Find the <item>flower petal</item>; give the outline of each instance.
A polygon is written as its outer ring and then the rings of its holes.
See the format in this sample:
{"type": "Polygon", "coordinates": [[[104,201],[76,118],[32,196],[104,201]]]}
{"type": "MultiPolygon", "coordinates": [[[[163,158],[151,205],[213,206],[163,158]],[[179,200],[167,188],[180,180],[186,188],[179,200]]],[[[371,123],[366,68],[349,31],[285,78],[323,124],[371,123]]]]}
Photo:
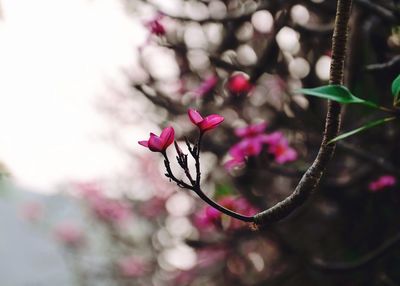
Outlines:
{"type": "Polygon", "coordinates": [[[174,140],[174,129],[171,127],[166,127],[162,132],[160,136],[160,138],[163,144],[163,149],[165,150],[168,146],[172,144],[174,140]]]}
{"type": "Polygon", "coordinates": [[[148,147],[148,141],[146,140],[142,140],[144,141],[138,141],[138,145],[139,144],[145,147],[148,147]]]}
{"type": "Polygon", "coordinates": [[[157,136],[153,134],[151,134],[150,139],[148,141],[148,147],[151,151],[156,152],[160,152],[164,151],[163,148],[163,143],[161,139],[157,136]]]}
{"type": "Polygon", "coordinates": [[[204,119],[204,120],[199,123],[199,128],[200,128],[202,132],[212,129],[216,128],[219,124],[223,122],[224,119],[225,118],[217,114],[213,114],[208,116],[204,119]]]}
{"type": "Polygon", "coordinates": [[[194,109],[189,109],[188,111],[188,115],[192,123],[196,125],[203,121],[203,117],[199,114],[199,112],[194,109]]]}

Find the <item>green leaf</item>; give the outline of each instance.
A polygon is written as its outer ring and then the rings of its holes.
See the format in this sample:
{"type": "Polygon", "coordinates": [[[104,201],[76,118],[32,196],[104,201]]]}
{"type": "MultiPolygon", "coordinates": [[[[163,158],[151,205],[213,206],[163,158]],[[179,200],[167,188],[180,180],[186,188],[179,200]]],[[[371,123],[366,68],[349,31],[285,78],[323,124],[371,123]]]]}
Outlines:
{"type": "Polygon", "coordinates": [[[232,194],[233,192],[232,188],[229,185],[225,184],[217,184],[216,187],[214,196],[216,197],[214,198],[219,198],[227,196],[232,194]]]}
{"type": "Polygon", "coordinates": [[[330,144],[338,141],[353,135],[361,132],[368,129],[382,124],[396,119],[398,117],[387,117],[389,118],[385,118],[370,122],[358,128],[348,132],[342,134],[329,141],[328,144],[330,144]]]}
{"type": "Polygon", "coordinates": [[[397,98],[400,94],[400,73],[393,81],[391,86],[391,90],[394,97],[397,98]]]}
{"type": "Polygon", "coordinates": [[[326,85],[321,87],[306,89],[301,89],[297,92],[301,93],[330,100],[345,104],[351,104],[351,103],[367,105],[367,106],[375,108],[380,108],[375,103],[359,98],[353,95],[345,86],[339,85],[326,85]]]}

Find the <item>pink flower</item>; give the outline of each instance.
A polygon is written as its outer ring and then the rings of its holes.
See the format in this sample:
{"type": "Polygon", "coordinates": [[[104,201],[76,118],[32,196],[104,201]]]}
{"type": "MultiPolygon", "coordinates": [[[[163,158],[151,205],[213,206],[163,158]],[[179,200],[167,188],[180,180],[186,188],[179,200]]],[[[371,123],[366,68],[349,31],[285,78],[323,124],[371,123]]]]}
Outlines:
{"type": "Polygon", "coordinates": [[[278,140],[279,135],[278,133],[275,137],[271,137],[269,138],[271,143],[270,144],[268,148],[268,152],[274,155],[275,159],[275,160],[278,164],[282,164],[296,160],[298,155],[296,151],[288,145],[288,143],[287,139],[283,137],[278,141],[275,142],[274,140],[278,140]]]}
{"type": "Polygon", "coordinates": [[[132,278],[139,277],[144,275],[148,272],[149,268],[148,264],[144,262],[141,258],[135,256],[131,256],[129,257],[125,257],[120,259],[117,263],[118,268],[121,274],[126,277],[132,278]]]}
{"type": "Polygon", "coordinates": [[[221,213],[217,210],[210,206],[205,206],[195,217],[195,225],[200,229],[209,229],[213,228],[216,222],[217,222],[221,215],[221,213]]]}
{"type": "Polygon", "coordinates": [[[121,223],[126,220],[131,216],[131,211],[129,205],[121,201],[113,200],[103,197],[94,198],[89,201],[90,206],[98,218],[106,222],[115,223],[121,223]]]}
{"type": "Polygon", "coordinates": [[[369,190],[374,192],[382,190],[386,188],[394,186],[396,183],[396,178],[393,176],[389,175],[385,175],[380,177],[375,181],[371,182],[369,185],[369,190]]]}
{"type": "Polygon", "coordinates": [[[225,118],[217,114],[213,114],[208,116],[204,118],[195,110],[193,109],[189,109],[188,111],[188,115],[192,123],[196,125],[199,128],[201,133],[216,128],[219,124],[223,122],[224,119],[225,118]]]}
{"type": "Polygon", "coordinates": [[[271,145],[275,145],[279,144],[283,139],[284,141],[284,136],[282,132],[277,131],[270,134],[267,134],[263,135],[262,139],[263,143],[265,143],[271,145]]]}
{"type": "Polygon", "coordinates": [[[208,77],[200,84],[200,86],[194,90],[194,94],[198,97],[201,97],[209,93],[214,89],[218,82],[218,77],[214,76],[216,75],[212,75],[208,77]]]}
{"type": "Polygon", "coordinates": [[[232,75],[229,79],[227,83],[227,88],[231,93],[236,94],[246,94],[250,92],[253,88],[253,86],[249,81],[247,76],[241,73],[237,73],[239,74],[232,75]]]}
{"type": "Polygon", "coordinates": [[[229,153],[232,157],[232,159],[228,161],[224,164],[225,169],[229,171],[235,167],[243,165],[245,163],[245,159],[250,156],[256,156],[260,154],[262,150],[263,144],[263,135],[259,135],[257,136],[243,139],[238,143],[234,145],[230,148],[229,153]]]}
{"type": "Polygon", "coordinates": [[[145,24],[147,26],[151,33],[152,34],[159,36],[165,35],[166,31],[165,28],[160,22],[163,16],[160,14],[150,21],[145,24]]]}
{"type": "Polygon", "coordinates": [[[237,135],[239,137],[254,137],[264,132],[267,126],[267,123],[265,122],[261,122],[263,123],[254,124],[246,126],[247,127],[237,128],[235,130],[235,135],[237,135]]]}
{"type": "Polygon", "coordinates": [[[91,211],[95,214],[97,218],[105,222],[114,223],[121,223],[127,220],[132,215],[131,210],[129,204],[123,201],[119,200],[111,199],[104,196],[100,187],[94,183],[80,183],[75,185],[83,196],[83,197],[87,202],[91,211]]]}
{"type": "Polygon", "coordinates": [[[60,223],[54,228],[54,233],[56,237],[59,241],[67,246],[73,247],[77,247],[81,245],[84,241],[84,237],[83,230],[78,226],[76,224],[69,221],[65,221],[60,223]]]}
{"type": "Polygon", "coordinates": [[[21,207],[20,212],[21,217],[25,220],[31,222],[35,222],[37,221],[42,217],[44,208],[43,206],[40,202],[36,201],[25,202],[21,207]]]}
{"type": "Polygon", "coordinates": [[[145,141],[139,141],[138,143],[143,146],[149,148],[151,151],[156,152],[160,152],[162,153],[166,151],[167,147],[173,143],[174,139],[174,129],[171,127],[166,127],[162,132],[160,136],[155,135],[154,133],[150,133],[150,137],[149,140],[145,141]]]}

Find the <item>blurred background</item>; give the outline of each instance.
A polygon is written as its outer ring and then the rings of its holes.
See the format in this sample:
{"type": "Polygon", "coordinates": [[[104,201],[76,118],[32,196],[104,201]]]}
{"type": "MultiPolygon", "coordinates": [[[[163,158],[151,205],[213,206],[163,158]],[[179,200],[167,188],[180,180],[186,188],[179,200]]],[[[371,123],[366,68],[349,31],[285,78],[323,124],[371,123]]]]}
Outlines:
{"type": "MultiPolygon", "coordinates": [[[[223,206],[246,215],[252,215],[277,203],[290,194],[318,151],[325,118],[326,103],[323,99],[309,98],[295,92],[299,88],[328,84],[332,36],[336,4],[334,0],[197,0],[0,0],[0,285],[10,286],[41,285],[294,285],[400,285],[399,191],[400,159],[398,148],[400,134],[397,121],[371,129],[341,142],[316,195],[300,210],[279,224],[257,231],[245,224],[214,211],[188,190],[181,189],[166,178],[162,156],[151,152],[136,142],[149,139],[149,132],[159,134],[164,127],[173,126],[177,143],[186,152],[185,137],[194,144],[199,132],[187,117],[187,110],[195,107],[202,115],[219,114],[225,117],[223,124],[205,135],[201,157],[203,191],[223,206]]],[[[400,5],[396,0],[354,0],[350,24],[345,83],[354,94],[384,106],[394,104],[389,85],[400,72],[400,5]]],[[[358,106],[349,106],[344,110],[342,129],[348,131],[383,116],[381,112],[358,106]]],[[[185,176],[175,161],[175,151],[172,147],[167,150],[173,170],[179,178],[185,176]]],[[[193,159],[188,163],[194,169],[193,159]]]]}

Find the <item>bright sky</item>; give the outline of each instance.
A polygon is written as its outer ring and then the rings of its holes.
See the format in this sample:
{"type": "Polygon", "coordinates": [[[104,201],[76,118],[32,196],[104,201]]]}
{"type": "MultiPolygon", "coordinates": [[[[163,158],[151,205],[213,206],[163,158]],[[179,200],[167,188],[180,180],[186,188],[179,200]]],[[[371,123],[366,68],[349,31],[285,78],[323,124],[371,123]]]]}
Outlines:
{"type": "Polygon", "coordinates": [[[135,48],[145,40],[146,33],[141,26],[125,13],[123,6],[114,0],[1,0],[4,21],[0,23],[0,161],[4,162],[20,185],[27,186],[36,191],[49,192],[56,183],[66,180],[86,180],[107,174],[123,167],[126,162],[123,156],[112,146],[98,139],[109,127],[104,117],[95,110],[94,103],[99,95],[104,95],[107,91],[106,82],[121,81],[119,77],[121,67],[131,67],[135,60],[135,48]]]}

